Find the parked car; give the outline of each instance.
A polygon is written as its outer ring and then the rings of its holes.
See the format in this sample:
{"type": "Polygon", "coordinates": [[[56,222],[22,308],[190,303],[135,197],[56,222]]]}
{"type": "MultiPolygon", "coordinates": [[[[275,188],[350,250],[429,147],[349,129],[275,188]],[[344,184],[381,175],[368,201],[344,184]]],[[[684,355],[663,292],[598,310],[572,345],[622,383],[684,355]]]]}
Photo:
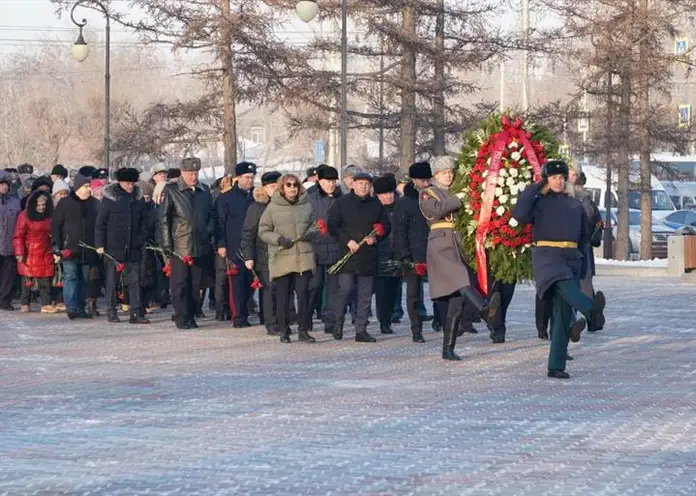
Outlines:
{"type": "Polygon", "coordinates": [[[688,210],[680,210],[670,214],[664,219],[664,223],[670,227],[676,230],[686,226],[696,227],[696,211],[688,210]]]}
{"type": "MultiPolygon", "coordinates": [[[[675,229],[662,220],[653,218],[652,227],[652,245],[653,257],[658,258],[667,258],[667,246],[668,236],[674,235],[675,229]]],[[[640,252],[641,234],[641,211],[636,209],[629,209],[629,252],[634,259],[640,252]]],[[[611,223],[614,240],[616,239],[617,209],[611,209],[611,223]]],[[[601,219],[606,219],[606,211],[600,208],[601,219]]]]}

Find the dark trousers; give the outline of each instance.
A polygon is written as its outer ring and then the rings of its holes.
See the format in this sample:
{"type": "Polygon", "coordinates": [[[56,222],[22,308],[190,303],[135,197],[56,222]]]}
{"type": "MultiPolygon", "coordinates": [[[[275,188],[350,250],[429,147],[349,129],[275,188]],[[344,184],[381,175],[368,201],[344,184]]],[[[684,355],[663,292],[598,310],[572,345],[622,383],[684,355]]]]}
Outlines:
{"type": "Polygon", "coordinates": [[[375,277],[374,282],[374,288],[376,303],[376,311],[378,320],[381,326],[386,327],[390,327],[392,321],[392,317],[395,301],[396,301],[398,288],[401,283],[401,279],[394,277],[375,277]]]}
{"type": "Polygon", "coordinates": [[[202,279],[205,267],[209,260],[207,257],[194,258],[194,266],[189,266],[183,263],[179,258],[175,256],[171,258],[171,277],[170,277],[172,301],[175,313],[175,320],[181,324],[187,323],[194,319],[198,307],[200,303],[200,292],[202,279]]]}
{"type": "Polygon", "coordinates": [[[6,306],[11,304],[13,288],[17,274],[17,266],[15,257],[11,255],[2,255],[0,258],[0,306],[6,306]]]}
{"type": "Polygon", "coordinates": [[[399,283],[397,288],[397,292],[396,299],[392,315],[393,319],[402,319],[404,315],[404,311],[402,306],[403,294],[403,283],[404,281],[402,277],[399,277],[399,283]]]}
{"type": "Polygon", "coordinates": [[[141,306],[140,267],[140,262],[125,262],[125,270],[121,273],[117,273],[115,263],[107,262],[105,267],[106,279],[105,285],[107,310],[115,310],[119,304],[119,293],[125,293],[127,288],[128,302],[131,312],[136,312],[140,310],[141,306]]]}
{"type": "Polygon", "coordinates": [[[235,276],[231,277],[232,295],[233,304],[235,312],[232,312],[230,307],[229,290],[230,283],[226,274],[227,266],[224,260],[216,256],[215,296],[216,304],[216,312],[220,313],[229,310],[233,317],[233,323],[240,324],[248,320],[249,313],[248,310],[250,300],[254,292],[250,286],[253,279],[251,271],[247,270],[242,261],[238,260],[233,260],[228,263],[236,263],[239,273],[235,276]]]}
{"type": "Polygon", "coordinates": [[[551,319],[553,309],[553,305],[551,299],[541,299],[538,294],[536,294],[535,301],[535,320],[538,333],[542,334],[547,333],[549,323],[551,319]]]}
{"type": "Polygon", "coordinates": [[[273,282],[275,288],[278,328],[282,332],[288,329],[290,320],[290,299],[292,295],[293,287],[297,297],[297,309],[298,331],[302,331],[307,332],[311,330],[312,310],[310,306],[310,282],[312,278],[312,272],[307,271],[303,273],[293,273],[274,279],[273,282]]]}
{"type": "Polygon", "coordinates": [[[334,302],[334,308],[335,322],[342,327],[345,317],[346,309],[350,299],[354,293],[357,301],[354,305],[355,311],[355,329],[356,333],[362,332],[366,331],[368,316],[370,310],[373,290],[374,276],[360,276],[353,274],[338,274],[338,295],[334,302]]]}
{"type": "Polygon", "coordinates": [[[105,265],[110,266],[114,265],[111,261],[105,260],[100,260],[96,266],[90,266],[89,268],[87,280],[87,287],[86,298],[91,299],[98,299],[101,295],[101,290],[105,283],[105,265]]]}
{"type": "Polygon", "coordinates": [[[513,298],[516,286],[516,283],[505,283],[496,281],[492,285],[489,295],[491,295],[495,292],[500,293],[500,306],[497,312],[493,323],[490,323],[488,326],[491,336],[505,337],[506,331],[506,322],[507,312],[513,298]]]}
{"type": "Polygon", "coordinates": [[[323,294],[326,292],[327,296],[327,304],[321,311],[321,318],[325,325],[331,326],[335,320],[334,306],[331,302],[338,297],[338,277],[334,276],[328,275],[327,271],[330,266],[322,265],[318,265],[310,283],[310,289],[311,309],[322,307],[323,294]]]}
{"type": "Polygon", "coordinates": [[[421,307],[423,303],[422,278],[415,274],[408,274],[403,277],[406,284],[406,308],[411,324],[411,330],[422,331],[422,320],[421,307]]]}
{"type": "Polygon", "coordinates": [[[257,271],[263,287],[260,291],[259,297],[261,310],[261,314],[263,319],[263,323],[267,330],[272,331],[278,328],[277,311],[275,299],[276,289],[274,283],[270,279],[269,269],[257,271]]]}
{"type": "Polygon", "coordinates": [[[84,312],[85,306],[85,301],[87,293],[87,281],[89,270],[88,265],[70,261],[63,261],[64,279],[64,284],[63,291],[66,308],[69,313],[79,313],[84,312]]]}
{"type": "Polygon", "coordinates": [[[578,281],[572,280],[567,280],[554,283],[550,290],[552,300],[552,322],[551,345],[548,364],[549,370],[565,370],[567,350],[570,334],[570,328],[574,318],[573,309],[577,310],[589,319],[592,309],[592,299],[582,292],[578,281]]]}
{"type": "MultiPolygon", "coordinates": [[[[40,294],[41,307],[51,305],[51,286],[52,278],[36,278],[40,294]]],[[[32,288],[30,287],[26,287],[23,283],[21,290],[21,305],[30,305],[32,288]]]]}

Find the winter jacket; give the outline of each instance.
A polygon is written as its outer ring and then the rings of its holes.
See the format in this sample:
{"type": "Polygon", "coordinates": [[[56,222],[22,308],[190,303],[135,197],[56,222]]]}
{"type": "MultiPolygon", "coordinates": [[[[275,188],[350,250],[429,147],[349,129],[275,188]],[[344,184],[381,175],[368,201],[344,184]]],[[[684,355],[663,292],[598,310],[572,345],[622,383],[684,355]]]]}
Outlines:
{"type": "Polygon", "coordinates": [[[13,256],[13,234],[18,215],[21,211],[19,198],[11,194],[0,195],[0,256],[13,256]]]}
{"type": "Polygon", "coordinates": [[[228,259],[237,263],[243,262],[238,258],[238,253],[241,247],[242,230],[246,215],[247,210],[253,202],[253,190],[244,191],[236,183],[233,188],[219,196],[216,203],[217,219],[216,240],[218,247],[223,247],[227,249],[227,255],[228,259]]]}
{"type": "Polygon", "coordinates": [[[590,275],[594,276],[596,271],[595,266],[594,253],[591,246],[597,247],[601,245],[602,235],[602,230],[597,228],[601,217],[598,207],[592,198],[592,194],[581,187],[576,189],[575,197],[582,205],[586,215],[587,221],[587,225],[586,229],[589,240],[590,246],[584,250],[586,261],[590,275]]]}
{"type": "Polygon", "coordinates": [[[397,201],[394,212],[393,221],[393,230],[395,259],[400,260],[408,260],[418,263],[425,263],[426,259],[429,230],[428,224],[420,209],[419,202],[419,192],[415,188],[412,182],[408,182],[404,190],[404,196],[397,201]]]}
{"type": "Polygon", "coordinates": [[[132,193],[128,193],[117,183],[112,183],[105,188],[100,210],[96,220],[95,239],[96,248],[104,247],[105,252],[120,262],[137,262],[141,260],[143,247],[150,234],[147,229],[146,206],[139,186],[135,185],[132,193]]]}
{"type": "Polygon", "coordinates": [[[166,250],[175,252],[181,256],[202,257],[211,255],[215,228],[215,214],[213,208],[212,198],[207,187],[200,182],[194,188],[186,186],[182,178],[175,183],[164,186],[162,202],[159,208],[160,246],[166,250]]]}
{"type": "Polygon", "coordinates": [[[270,200],[266,192],[263,188],[255,188],[253,194],[255,202],[247,209],[242,230],[241,249],[245,260],[254,260],[256,271],[268,272],[269,268],[268,251],[268,245],[259,237],[259,224],[262,216],[270,200]]]}
{"type": "MultiPolygon", "coordinates": [[[[315,255],[317,265],[332,265],[338,261],[339,257],[339,247],[336,239],[329,235],[323,235],[320,233],[314,233],[310,238],[315,255]]],[[[311,220],[314,222],[321,220],[327,221],[330,208],[342,195],[340,188],[337,187],[333,196],[328,196],[322,189],[318,183],[309,194],[309,199],[312,209],[311,220]]]]}
{"type": "Polygon", "coordinates": [[[432,300],[449,296],[464,287],[470,285],[470,271],[462,253],[462,243],[461,234],[452,227],[439,223],[455,223],[456,215],[461,207],[461,200],[455,196],[448,190],[435,183],[420,193],[419,200],[420,208],[429,226],[436,224],[442,226],[430,230],[427,243],[427,266],[430,296],[432,300]]]}
{"type": "MultiPolygon", "coordinates": [[[[394,232],[392,226],[392,232],[381,242],[377,244],[378,258],[378,263],[383,263],[395,259],[394,254],[394,232]]],[[[387,205],[383,205],[390,223],[393,227],[393,216],[395,207],[394,203],[387,205]]]]}
{"type": "Polygon", "coordinates": [[[567,280],[581,280],[581,275],[585,274],[587,268],[583,255],[584,245],[589,242],[586,214],[580,202],[564,193],[556,193],[550,192],[545,195],[539,193],[544,183],[540,181],[524,190],[520,195],[511,215],[522,224],[532,224],[533,241],[573,242],[578,244],[578,248],[534,247],[532,254],[532,260],[537,291],[540,298],[544,298],[547,292],[555,282],[567,280]]]}
{"type": "MultiPolygon", "coordinates": [[[[336,240],[339,246],[339,259],[349,252],[347,244],[352,240],[359,243],[373,231],[374,224],[381,223],[385,231],[385,237],[391,233],[391,225],[386,211],[378,199],[368,196],[361,198],[351,191],[334,202],[329,211],[327,222],[329,232],[336,240]]],[[[377,245],[370,246],[365,243],[348,261],[339,272],[364,276],[374,276],[377,271],[377,245]]],[[[386,238],[377,236],[377,241],[381,242],[386,238]]]]}
{"type": "Polygon", "coordinates": [[[311,245],[308,241],[300,240],[288,249],[280,246],[280,238],[283,237],[291,241],[300,238],[304,235],[311,224],[311,208],[306,191],[302,194],[296,203],[292,204],[277,192],[271,199],[260,220],[259,227],[259,237],[268,244],[269,256],[275,259],[269,262],[271,280],[293,273],[314,272],[316,267],[311,245]]]}
{"type": "Polygon", "coordinates": [[[27,207],[18,217],[13,236],[14,255],[23,257],[23,261],[16,264],[19,275],[27,277],[46,278],[54,276],[54,265],[51,242],[51,218],[53,207],[51,195],[45,192],[36,192],[28,198],[27,207]],[[46,198],[46,207],[44,212],[39,214],[36,209],[37,201],[42,196],[46,198]]]}
{"type": "Polygon", "coordinates": [[[98,259],[95,251],[78,246],[80,241],[94,247],[94,239],[96,219],[100,206],[100,202],[91,196],[86,200],[80,200],[73,191],[71,194],[60,201],[53,212],[51,237],[52,241],[53,251],[57,253],[65,249],[70,250],[71,256],[65,260],[92,265],[96,265],[98,259]]]}

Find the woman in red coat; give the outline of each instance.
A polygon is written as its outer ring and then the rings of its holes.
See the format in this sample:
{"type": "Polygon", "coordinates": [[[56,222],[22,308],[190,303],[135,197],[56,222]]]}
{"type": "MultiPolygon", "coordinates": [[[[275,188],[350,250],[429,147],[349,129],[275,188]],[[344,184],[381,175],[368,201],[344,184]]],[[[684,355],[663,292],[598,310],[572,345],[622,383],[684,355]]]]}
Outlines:
{"type": "Polygon", "coordinates": [[[28,312],[30,308],[31,286],[27,287],[35,278],[40,289],[41,307],[41,313],[55,313],[59,310],[51,304],[51,284],[54,273],[54,261],[51,249],[51,217],[53,209],[53,205],[50,193],[43,191],[37,191],[29,197],[25,210],[20,213],[16,223],[13,239],[14,252],[18,263],[18,272],[22,277],[21,312],[28,312]]]}

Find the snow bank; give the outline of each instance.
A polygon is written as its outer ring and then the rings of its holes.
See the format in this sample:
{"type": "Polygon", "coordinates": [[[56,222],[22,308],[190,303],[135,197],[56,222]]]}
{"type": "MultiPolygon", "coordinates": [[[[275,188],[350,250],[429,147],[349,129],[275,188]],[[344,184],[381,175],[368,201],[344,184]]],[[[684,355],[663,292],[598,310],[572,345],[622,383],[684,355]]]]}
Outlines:
{"type": "Polygon", "coordinates": [[[667,268],[668,264],[667,259],[637,260],[639,261],[624,261],[607,259],[599,258],[595,258],[595,264],[597,265],[631,267],[639,268],[639,267],[662,268],[667,268]]]}

